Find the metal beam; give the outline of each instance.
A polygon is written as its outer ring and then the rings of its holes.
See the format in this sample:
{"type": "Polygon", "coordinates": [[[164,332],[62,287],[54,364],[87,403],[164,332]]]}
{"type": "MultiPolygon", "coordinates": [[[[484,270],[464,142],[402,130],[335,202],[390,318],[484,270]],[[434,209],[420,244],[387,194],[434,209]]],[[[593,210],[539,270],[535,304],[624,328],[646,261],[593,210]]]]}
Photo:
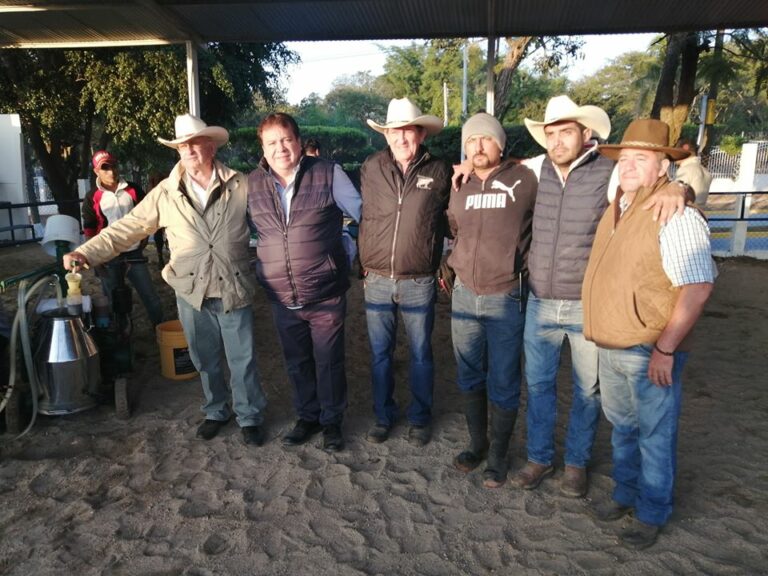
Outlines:
{"type": "Polygon", "coordinates": [[[187,83],[188,83],[188,109],[190,113],[199,118],[201,117],[199,87],[199,77],[197,47],[192,42],[188,41],[186,45],[187,83]]]}
{"type": "Polygon", "coordinates": [[[496,14],[495,5],[495,0],[487,0],[488,20],[488,38],[487,61],[486,98],[486,112],[494,116],[495,98],[495,71],[494,73],[496,54],[496,41],[495,22],[496,14]]]}

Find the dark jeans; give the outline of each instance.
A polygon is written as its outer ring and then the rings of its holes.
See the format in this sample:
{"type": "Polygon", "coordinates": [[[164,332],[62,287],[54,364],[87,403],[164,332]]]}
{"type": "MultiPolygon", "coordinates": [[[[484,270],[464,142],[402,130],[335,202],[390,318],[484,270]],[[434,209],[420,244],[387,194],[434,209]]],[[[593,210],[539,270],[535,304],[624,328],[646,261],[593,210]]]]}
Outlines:
{"type": "Polygon", "coordinates": [[[344,321],[346,310],[346,294],[297,309],[291,310],[279,303],[272,303],[272,312],[282,347],[289,379],[294,389],[294,406],[299,418],[310,421],[318,421],[323,425],[340,424],[347,405],[347,387],[345,367],[344,321]]]}

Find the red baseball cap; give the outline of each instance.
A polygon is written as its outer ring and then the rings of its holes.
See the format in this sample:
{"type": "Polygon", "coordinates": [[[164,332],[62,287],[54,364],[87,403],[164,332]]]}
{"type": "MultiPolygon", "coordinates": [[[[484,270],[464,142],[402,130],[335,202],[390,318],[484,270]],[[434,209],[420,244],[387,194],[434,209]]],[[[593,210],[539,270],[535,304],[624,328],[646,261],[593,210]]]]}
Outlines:
{"type": "Polygon", "coordinates": [[[103,164],[117,165],[117,160],[112,154],[105,150],[100,150],[95,153],[92,158],[92,164],[95,169],[99,169],[103,164]]]}

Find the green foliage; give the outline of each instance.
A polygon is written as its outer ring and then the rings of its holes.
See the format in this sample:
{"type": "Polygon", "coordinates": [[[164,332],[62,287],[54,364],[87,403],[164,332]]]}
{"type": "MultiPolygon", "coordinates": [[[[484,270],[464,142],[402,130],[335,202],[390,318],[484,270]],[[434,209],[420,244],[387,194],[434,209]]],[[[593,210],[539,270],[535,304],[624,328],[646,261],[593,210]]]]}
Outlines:
{"type": "MultiPolygon", "coordinates": [[[[47,181],[57,200],[76,197],[76,178],[90,176],[90,156],[94,149],[108,147],[118,154],[124,173],[129,174],[132,168],[143,171],[164,170],[174,161],[173,152],[156,143],[156,137],[173,135],[173,117],[187,110],[187,91],[184,47],[178,46],[155,48],[79,50],[0,50],[0,111],[20,113],[24,131],[44,172],[47,181]]],[[[272,104],[277,100],[278,80],[285,64],[296,60],[296,56],[281,44],[211,44],[199,54],[200,91],[202,115],[208,124],[232,125],[237,114],[245,108],[250,108],[255,97],[272,104]]]]}
{"type": "Polygon", "coordinates": [[[546,73],[536,74],[524,69],[518,69],[512,81],[512,85],[508,93],[509,107],[501,120],[503,124],[523,124],[524,118],[543,119],[547,102],[552,97],[566,92],[567,79],[558,72],[554,74],[546,73]]]}
{"type": "Polygon", "coordinates": [[[659,54],[651,52],[628,52],[618,57],[592,75],[576,82],[571,86],[570,95],[577,103],[596,105],[606,111],[610,118],[612,125],[610,141],[619,141],[628,124],[635,118],[648,117],[659,76],[659,54]]]}
{"type": "MultiPolygon", "coordinates": [[[[447,126],[438,134],[430,137],[426,140],[425,145],[433,155],[442,158],[451,163],[456,163],[460,162],[461,146],[461,126],[447,126]]],[[[503,127],[507,135],[506,157],[519,158],[528,158],[539,155],[545,151],[533,140],[525,126],[517,125],[503,127]]]]}
{"type": "Polygon", "coordinates": [[[720,139],[719,148],[726,153],[733,156],[740,154],[742,147],[748,140],[740,136],[732,135],[725,135],[720,139]]]}
{"type": "Polygon", "coordinates": [[[482,49],[475,43],[459,39],[452,40],[435,40],[420,44],[414,43],[409,46],[393,49],[385,62],[382,92],[387,93],[388,98],[407,97],[417,104],[423,113],[443,117],[444,113],[443,92],[443,84],[446,83],[448,88],[448,116],[450,125],[460,125],[462,112],[463,58],[464,45],[468,50],[468,111],[479,110],[485,105],[485,63],[482,49]]]}

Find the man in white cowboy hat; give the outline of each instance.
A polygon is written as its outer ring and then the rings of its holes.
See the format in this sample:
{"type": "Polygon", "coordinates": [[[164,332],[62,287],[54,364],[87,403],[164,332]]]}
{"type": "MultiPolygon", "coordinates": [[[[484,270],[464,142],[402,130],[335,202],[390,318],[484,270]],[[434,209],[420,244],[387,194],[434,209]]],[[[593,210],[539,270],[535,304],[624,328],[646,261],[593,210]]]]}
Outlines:
{"type": "Polygon", "coordinates": [[[165,280],[176,291],[178,311],[195,368],[200,372],[205,399],[202,409],[206,420],[197,428],[197,436],[207,440],[214,437],[235,413],[245,444],[261,446],[265,438],[263,423],[266,399],[262,390],[254,353],[252,298],[255,290],[248,252],[250,234],[246,214],[248,186],[246,177],[215,160],[216,149],[228,141],[228,133],[224,128],[208,125],[189,113],[175,119],[175,140],[158,139],[161,143],[178,151],[180,159],[169,175],[126,215],[64,258],[64,267],[101,264],[162,227],[166,228],[171,257],[162,274],[165,280]],[[230,374],[229,386],[225,380],[224,354],[230,374]]]}
{"type": "Polygon", "coordinates": [[[599,346],[599,373],[603,410],[612,425],[614,491],[610,502],[594,507],[595,515],[602,520],[616,520],[634,510],[634,519],[620,534],[621,543],[639,550],[653,544],[661,527],[669,520],[673,507],[677,433],[681,399],[681,373],[689,351],[689,335],[712,291],[715,276],[707,222],[698,210],[689,206],[662,226],[640,207],[670,181],[666,175],[670,163],[690,156],[687,150],[669,147],[669,127],[659,120],[644,119],[631,122],[619,145],[601,145],[598,149],[601,155],[618,162],[620,187],[615,198],[598,225],[583,284],[584,336],[599,346]]]}
{"type": "MultiPolygon", "coordinates": [[[[579,106],[566,95],[552,97],[547,104],[544,121],[524,120],[534,140],[547,150],[546,154],[525,162],[538,176],[539,184],[533,222],[533,236],[528,261],[530,291],[527,304],[524,336],[525,370],[528,392],[526,412],[527,424],[527,464],[512,478],[513,485],[530,491],[554,473],[555,442],[554,435],[557,416],[557,378],[563,341],[567,336],[571,353],[573,393],[565,442],[565,469],[560,484],[561,494],[571,497],[583,497],[588,489],[587,472],[600,414],[597,349],[594,344],[585,340],[582,331],[581,285],[597,224],[609,201],[609,184],[614,167],[613,161],[596,153],[598,140],[609,137],[611,124],[607,114],[600,108],[589,105],[579,106]]],[[[684,204],[685,188],[672,184],[658,197],[672,205],[671,211],[684,204]]]]}
{"type": "Polygon", "coordinates": [[[435,274],[440,262],[446,225],[444,214],[450,194],[450,168],[447,163],[432,156],[423,144],[427,136],[436,134],[442,130],[443,122],[435,116],[422,114],[420,109],[407,98],[390,100],[385,124],[368,119],[369,127],[385,135],[389,147],[368,157],[361,170],[362,216],[358,238],[361,264],[366,271],[365,286],[366,315],[372,356],[372,378],[375,424],[368,432],[367,439],[375,443],[385,442],[398,417],[398,407],[393,397],[394,387],[393,359],[399,311],[405,326],[410,350],[409,378],[412,400],[407,412],[409,442],[419,446],[429,443],[431,436],[434,372],[431,338],[434,324],[435,274]]]}

